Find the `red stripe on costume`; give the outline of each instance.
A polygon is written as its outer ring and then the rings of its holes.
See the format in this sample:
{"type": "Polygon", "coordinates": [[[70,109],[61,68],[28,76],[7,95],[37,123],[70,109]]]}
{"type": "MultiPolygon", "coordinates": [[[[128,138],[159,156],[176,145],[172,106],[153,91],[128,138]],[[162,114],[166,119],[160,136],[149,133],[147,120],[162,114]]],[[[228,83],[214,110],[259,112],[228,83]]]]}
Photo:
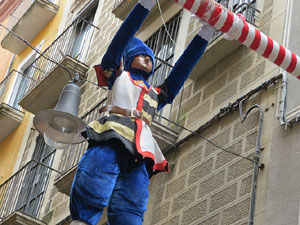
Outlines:
{"type": "Polygon", "coordinates": [[[268,58],[270,55],[273,49],[273,40],[271,38],[267,37],[268,39],[268,43],[265,51],[262,56],[266,58],[268,58]]]}
{"type": "Polygon", "coordinates": [[[300,75],[298,75],[297,78],[298,79],[300,80],[300,75]]]}
{"type": "Polygon", "coordinates": [[[95,69],[97,78],[98,84],[99,87],[104,86],[108,86],[107,77],[106,77],[101,65],[95,65],[94,68],[95,69]]]}
{"type": "Polygon", "coordinates": [[[156,93],[160,94],[161,90],[161,88],[153,88],[158,92],[156,93]]]}
{"type": "Polygon", "coordinates": [[[248,35],[249,31],[249,26],[244,20],[244,27],[243,27],[241,35],[238,39],[239,41],[243,43],[246,39],[248,35]]]}
{"type": "Polygon", "coordinates": [[[168,164],[169,163],[165,160],[162,162],[154,165],[153,169],[155,170],[162,171],[169,171],[168,164]]]}
{"type": "Polygon", "coordinates": [[[208,21],[208,23],[212,26],[214,26],[218,20],[220,15],[222,11],[222,9],[220,5],[218,4],[217,3],[217,7],[216,7],[208,21]]]}
{"type": "Polygon", "coordinates": [[[278,56],[274,62],[276,65],[280,66],[282,63],[285,57],[285,52],[286,52],[284,47],[281,45],[280,46],[280,47],[279,51],[278,56]]]}
{"type": "Polygon", "coordinates": [[[261,40],[261,35],[260,30],[259,32],[256,28],[255,30],[255,37],[252,43],[249,48],[253,50],[257,50],[260,44],[261,40]]]}
{"type": "Polygon", "coordinates": [[[208,1],[206,1],[202,3],[195,14],[199,17],[202,18],[206,11],[208,5],[208,1]]]}
{"type": "MultiPolygon", "coordinates": [[[[137,125],[136,138],[136,145],[138,153],[142,154],[142,151],[140,143],[140,138],[142,130],[142,120],[140,119],[135,119],[137,125]]],[[[142,111],[143,103],[144,96],[146,91],[143,88],[141,92],[138,100],[136,109],[140,111],[142,111]]]]}
{"type": "Polygon", "coordinates": [[[195,0],[187,0],[184,5],[183,7],[188,10],[190,10],[191,9],[193,5],[195,0]]]}
{"type": "Polygon", "coordinates": [[[291,73],[295,70],[297,63],[297,58],[295,54],[293,53],[292,52],[291,62],[287,69],[285,70],[290,73],[291,73]]]}
{"type": "Polygon", "coordinates": [[[228,11],[226,20],[222,28],[220,28],[220,31],[224,33],[227,33],[230,29],[232,27],[234,18],[234,14],[232,12],[228,11]]]}

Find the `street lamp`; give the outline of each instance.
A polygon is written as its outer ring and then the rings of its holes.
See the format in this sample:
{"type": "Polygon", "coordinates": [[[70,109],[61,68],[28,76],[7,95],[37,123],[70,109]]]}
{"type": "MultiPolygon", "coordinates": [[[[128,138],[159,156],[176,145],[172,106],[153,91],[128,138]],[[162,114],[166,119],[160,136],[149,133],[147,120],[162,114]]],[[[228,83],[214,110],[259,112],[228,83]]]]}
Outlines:
{"type": "Polygon", "coordinates": [[[50,109],[44,110],[40,112],[34,117],[33,122],[36,128],[44,137],[45,142],[51,147],[55,149],[64,149],[68,148],[72,144],[76,144],[84,141],[85,140],[80,134],[86,125],[85,122],[78,118],[78,110],[80,102],[80,89],[77,84],[79,81],[79,75],[75,73],[75,76],[63,89],[60,96],[58,101],[54,109],[50,109]]]}

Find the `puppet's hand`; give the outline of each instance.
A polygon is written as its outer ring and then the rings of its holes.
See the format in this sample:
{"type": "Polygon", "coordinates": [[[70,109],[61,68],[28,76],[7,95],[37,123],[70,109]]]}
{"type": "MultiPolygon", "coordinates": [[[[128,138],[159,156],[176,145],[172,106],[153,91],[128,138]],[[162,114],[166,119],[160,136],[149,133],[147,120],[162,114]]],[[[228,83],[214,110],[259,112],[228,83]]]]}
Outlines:
{"type": "Polygon", "coordinates": [[[212,38],[215,31],[214,27],[213,27],[207,23],[203,22],[201,23],[203,24],[198,33],[198,35],[209,42],[210,42],[212,38]]]}
{"type": "Polygon", "coordinates": [[[191,19],[195,19],[199,21],[202,25],[198,33],[199,37],[200,35],[201,37],[209,42],[210,42],[215,31],[215,28],[210,25],[194,14],[192,14],[191,17],[191,19]]]}
{"type": "Polygon", "coordinates": [[[139,0],[139,2],[142,6],[150,11],[156,3],[156,0],[139,0]]]}

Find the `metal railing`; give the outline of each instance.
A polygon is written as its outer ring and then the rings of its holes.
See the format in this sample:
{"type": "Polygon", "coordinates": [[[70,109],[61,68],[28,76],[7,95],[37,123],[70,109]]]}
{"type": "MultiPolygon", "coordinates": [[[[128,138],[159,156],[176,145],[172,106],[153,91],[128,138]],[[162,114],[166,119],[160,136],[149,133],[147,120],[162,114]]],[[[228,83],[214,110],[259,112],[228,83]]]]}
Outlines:
{"type": "MultiPolygon", "coordinates": [[[[77,60],[82,63],[86,63],[89,50],[91,42],[95,29],[100,29],[88,21],[82,18],[78,18],[71,24],[58,36],[56,40],[51,43],[33,63],[29,66],[30,70],[29,76],[38,82],[48,75],[57,65],[56,63],[50,61],[46,58],[43,55],[59,63],[67,56],[69,56],[77,60]]],[[[32,81],[29,81],[26,87],[26,91],[22,97],[26,95],[29,92],[35,87],[37,83],[32,81]]]]}
{"type": "MultiPolygon", "coordinates": [[[[229,9],[236,14],[240,14],[244,16],[245,17],[247,22],[251,23],[252,25],[256,26],[259,21],[259,16],[260,11],[256,9],[256,4],[257,0],[219,0],[215,1],[222,5],[229,9]]],[[[211,41],[211,42],[215,41],[218,37],[222,35],[222,32],[218,31],[215,31],[215,32],[211,41]]]]}
{"type": "Polygon", "coordinates": [[[51,172],[51,167],[53,160],[55,153],[55,151],[48,153],[40,163],[35,159],[31,160],[12,176],[6,181],[0,185],[0,222],[10,215],[16,211],[19,211],[32,217],[38,218],[40,210],[51,172]]]}
{"type": "Polygon", "coordinates": [[[21,107],[18,103],[21,98],[26,91],[26,88],[29,82],[31,82],[35,83],[37,82],[30,77],[25,74],[19,72],[15,70],[12,70],[0,83],[0,103],[5,103],[10,106],[16,109],[20,109],[21,107]]]}

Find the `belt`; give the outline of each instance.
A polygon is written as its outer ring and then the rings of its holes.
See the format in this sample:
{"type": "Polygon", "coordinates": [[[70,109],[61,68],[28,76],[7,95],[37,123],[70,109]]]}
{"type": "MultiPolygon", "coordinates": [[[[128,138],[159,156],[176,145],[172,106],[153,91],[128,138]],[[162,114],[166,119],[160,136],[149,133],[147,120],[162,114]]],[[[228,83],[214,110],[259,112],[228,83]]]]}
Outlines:
{"type": "Polygon", "coordinates": [[[110,113],[109,114],[113,113],[118,114],[125,116],[129,116],[133,118],[137,118],[143,120],[149,127],[150,125],[150,123],[148,119],[144,117],[142,112],[133,108],[131,109],[126,109],[113,105],[107,105],[105,106],[104,106],[99,109],[99,113],[106,112],[106,111],[110,113]]]}

